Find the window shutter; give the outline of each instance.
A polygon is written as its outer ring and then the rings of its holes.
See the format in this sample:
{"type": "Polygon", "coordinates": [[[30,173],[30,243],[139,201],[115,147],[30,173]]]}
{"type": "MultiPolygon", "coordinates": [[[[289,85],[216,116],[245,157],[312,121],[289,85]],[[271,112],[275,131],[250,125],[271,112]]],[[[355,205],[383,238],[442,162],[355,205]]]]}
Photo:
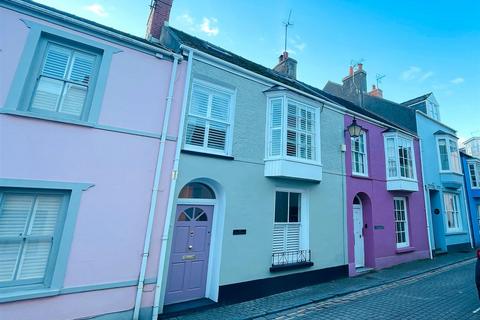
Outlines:
{"type": "Polygon", "coordinates": [[[64,79],[66,74],[67,69],[72,51],[69,49],[56,45],[50,44],[47,48],[47,52],[45,58],[44,65],[42,71],[42,75],[44,75],[60,79],[64,79]]]}
{"type": "Polygon", "coordinates": [[[45,77],[40,77],[37,86],[32,102],[31,108],[34,109],[49,111],[54,112],[56,111],[60,100],[63,88],[63,81],[49,78],[45,77]]]}
{"type": "Polygon", "coordinates": [[[211,119],[227,122],[229,117],[230,111],[229,113],[230,105],[230,97],[227,95],[219,94],[217,93],[212,96],[211,115],[211,119]]]}
{"type": "Polygon", "coordinates": [[[74,52],[73,59],[69,77],[70,80],[88,85],[91,80],[93,74],[95,63],[95,56],[85,54],[78,52],[74,52]]]}
{"type": "Polygon", "coordinates": [[[273,253],[281,253],[285,252],[285,233],[286,227],[285,229],[285,224],[276,224],[278,223],[274,224],[273,237],[273,253]]]}
{"type": "Polygon", "coordinates": [[[193,88],[190,109],[190,114],[205,117],[207,116],[208,110],[209,96],[208,92],[206,92],[194,86],[193,88]]]}
{"type": "Polygon", "coordinates": [[[50,254],[58,218],[62,205],[64,197],[60,195],[7,194],[3,196],[3,204],[0,213],[0,281],[5,281],[35,279],[43,279],[50,255],[50,254]]]}
{"type": "Polygon", "coordinates": [[[289,252],[294,252],[299,250],[300,248],[300,223],[290,223],[286,225],[286,251],[289,252]]]}
{"type": "Polygon", "coordinates": [[[59,112],[79,117],[82,113],[83,108],[87,93],[87,87],[73,84],[67,83],[64,91],[64,95],[63,100],[60,107],[59,112]]]}
{"type": "Polygon", "coordinates": [[[275,156],[281,155],[282,145],[282,99],[276,99],[271,101],[271,124],[270,122],[271,130],[271,140],[270,155],[275,156]]]}
{"type": "Polygon", "coordinates": [[[208,134],[208,138],[207,147],[220,150],[224,150],[226,145],[227,128],[227,124],[211,122],[209,127],[208,134]]]}
{"type": "Polygon", "coordinates": [[[202,119],[194,118],[190,117],[188,120],[187,124],[186,133],[186,144],[196,146],[203,146],[204,142],[206,127],[206,120],[202,119]]]}

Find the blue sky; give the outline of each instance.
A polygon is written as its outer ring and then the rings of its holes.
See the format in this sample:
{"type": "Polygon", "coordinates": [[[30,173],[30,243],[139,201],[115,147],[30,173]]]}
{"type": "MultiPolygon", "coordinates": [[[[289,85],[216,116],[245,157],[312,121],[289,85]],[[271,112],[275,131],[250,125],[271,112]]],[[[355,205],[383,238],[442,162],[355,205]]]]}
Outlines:
{"type": "MultiPolygon", "coordinates": [[[[461,138],[467,138],[473,134],[480,135],[480,1],[467,0],[447,1],[434,1],[320,0],[316,1],[274,0],[246,0],[242,1],[224,0],[174,0],[170,21],[171,25],[266,66],[273,67],[283,47],[283,29],[282,24],[291,8],[294,26],[289,30],[288,48],[291,56],[298,60],[298,79],[322,89],[328,79],[339,83],[348,71],[348,67],[352,60],[364,59],[364,68],[368,74],[369,89],[375,82],[376,73],[387,75],[380,84],[385,98],[399,102],[433,91],[440,105],[442,121],[456,129],[461,138]]],[[[150,0],[41,0],[40,2],[139,36],[144,36],[150,0]]]]}

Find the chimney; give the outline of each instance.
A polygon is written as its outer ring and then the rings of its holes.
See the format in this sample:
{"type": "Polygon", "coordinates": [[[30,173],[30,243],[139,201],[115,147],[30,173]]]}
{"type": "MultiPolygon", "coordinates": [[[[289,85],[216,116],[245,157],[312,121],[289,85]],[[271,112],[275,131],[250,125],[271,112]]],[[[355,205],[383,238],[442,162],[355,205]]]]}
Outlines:
{"type": "Polygon", "coordinates": [[[173,0],[151,0],[151,4],[150,7],[151,9],[147,23],[146,38],[148,40],[158,41],[160,39],[162,28],[165,24],[168,24],[171,9],[173,0]]]}
{"type": "Polygon", "coordinates": [[[288,52],[284,52],[279,56],[279,60],[278,64],[272,69],[290,78],[295,80],[296,78],[296,73],[297,61],[292,58],[288,58],[288,52]]]}
{"type": "Polygon", "coordinates": [[[383,98],[383,91],[379,88],[378,88],[374,85],[372,85],[372,89],[369,93],[370,96],[374,96],[378,97],[383,98]]]}
{"type": "Polygon", "coordinates": [[[359,63],[356,70],[350,65],[349,71],[349,75],[343,79],[343,90],[344,94],[352,98],[356,98],[360,92],[367,92],[367,84],[366,73],[363,68],[363,64],[359,63]]]}

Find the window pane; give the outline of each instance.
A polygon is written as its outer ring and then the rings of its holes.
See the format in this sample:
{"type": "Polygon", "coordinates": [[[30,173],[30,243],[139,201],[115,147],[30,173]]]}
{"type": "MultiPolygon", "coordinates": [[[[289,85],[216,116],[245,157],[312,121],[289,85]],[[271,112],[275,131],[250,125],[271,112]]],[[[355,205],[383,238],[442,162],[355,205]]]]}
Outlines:
{"type": "Polygon", "coordinates": [[[289,210],[289,222],[298,222],[300,221],[301,199],[301,195],[298,193],[292,193],[294,192],[290,193],[289,210]]]}
{"type": "Polygon", "coordinates": [[[186,135],[186,144],[197,146],[203,146],[204,143],[206,126],[206,121],[202,119],[198,119],[193,117],[189,117],[187,124],[186,135]]]}
{"type": "Polygon", "coordinates": [[[225,124],[219,123],[215,123],[211,122],[209,127],[208,134],[208,140],[207,147],[215,149],[224,150],[226,146],[227,125],[225,124]]]}
{"type": "Polygon", "coordinates": [[[472,187],[477,187],[478,185],[477,179],[477,175],[475,171],[475,165],[473,164],[469,164],[469,169],[471,181],[472,187]]]}
{"type": "Polygon", "coordinates": [[[396,177],[397,175],[397,164],[395,150],[395,142],[394,138],[387,138],[386,141],[387,154],[388,174],[389,177],[396,177]]]}
{"type": "Polygon", "coordinates": [[[70,72],[69,79],[73,81],[80,82],[86,85],[88,85],[91,79],[94,70],[95,60],[95,56],[82,53],[78,52],[74,52],[72,66],[70,72]]]}
{"type": "Polygon", "coordinates": [[[17,262],[20,253],[21,243],[20,241],[11,241],[7,242],[0,242],[0,282],[13,280],[17,262]]]}
{"type": "Polygon", "coordinates": [[[212,189],[208,186],[202,183],[194,182],[192,182],[183,187],[179,194],[179,198],[190,198],[211,199],[215,199],[215,194],[212,189]]]}
{"type": "Polygon", "coordinates": [[[450,158],[452,169],[452,171],[456,172],[460,172],[460,167],[459,156],[458,151],[457,142],[452,140],[449,140],[450,158]]]}
{"type": "Polygon", "coordinates": [[[297,154],[297,135],[295,131],[288,130],[287,133],[287,150],[286,154],[289,156],[294,156],[294,158],[297,154]]]}
{"type": "Polygon", "coordinates": [[[69,62],[72,52],[73,51],[67,48],[52,44],[47,46],[47,51],[42,71],[42,74],[45,75],[62,79],[64,79],[69,62]]]}
{"type": "Polygon", "coordinates": [[[60,106],[59,112],[79,117],[81,116],[83,108],[87,93],[87,87],[73,84],[67,82],[64,92],[63,100],[60,106]]]}
{"type": "Polygon", "coordinates": [[[61,209],[62,202],[63,200],[63,196],[52,196],[38,196],[36,208],[33,214],[30,230],[27,234],[36,235],[44,235],[53,236],[55,229],[58,213],[61,209]]]}
{"type": "Polygon", "coordinates": [[[228,121],[229,115],[230,96],[223,94],[215,93],[212,98],[211,114],[211,118],[216,120],[227,121],[228,121]]]}
{"type": "Polygon", "coordinates": [[[447,149],[446,140],[444,139],[439,139],[438,142],[439,147],[439,151],[441,166],[441,170],[449,170],[448,154],[447,149]]]}
{"type": "Polygon", "coordinates": [[[30,195],[5,194],[0,212],[0,237],[9,236],[18,236],[26,231],[26,225],[34,203],[34,196],[30,195]]]}
{"type": "Polygon", "coordinates": [[[278,192],[277,190],[276,194],[275,203],[275,222],[288,222],[288,193],[286,192],[278,192]]]}
{"type": "Polygon", "coordinates": [[[36,109],[50,111],[56,112],[58,104],[62,93],[64,82],[59,80],[52,79],[44,77],[40,77],[37,86],[31,105],[31,109],[36,109]]]}
{"type": "Polygon", "coordinates": [[[29,279],[42,278],[44,275],[50,253],[51,245],[52,245],[51,240],[39,241],[32,241],[30,240],[25,243],[23,250],[22,258],[19,265],[19,269],[17,279],[29,279]]]}
{"type": "Polygon", "coordinates": [[[192,114],[207,117],[209,98],[209,93],[198,88],[198,87],[194,86],[193,88],[189,113],[192,114]]]}

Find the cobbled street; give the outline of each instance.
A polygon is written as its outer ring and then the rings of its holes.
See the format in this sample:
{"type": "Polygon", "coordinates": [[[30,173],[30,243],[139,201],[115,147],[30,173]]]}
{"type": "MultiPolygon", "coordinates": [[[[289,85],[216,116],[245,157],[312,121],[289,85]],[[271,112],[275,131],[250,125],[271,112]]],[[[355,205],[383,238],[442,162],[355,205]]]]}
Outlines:
{"type": "Polygon", "coordinates": [[[480,312],[474,314],[473,311],[480,306],[474,282],[474,261],[469,260],[431,272],[396,282],[357,292],[292,309],[282,312],[255,319],[276,319],[280,320],[295,319],[390,319],[480,319],[480,312]]]}

